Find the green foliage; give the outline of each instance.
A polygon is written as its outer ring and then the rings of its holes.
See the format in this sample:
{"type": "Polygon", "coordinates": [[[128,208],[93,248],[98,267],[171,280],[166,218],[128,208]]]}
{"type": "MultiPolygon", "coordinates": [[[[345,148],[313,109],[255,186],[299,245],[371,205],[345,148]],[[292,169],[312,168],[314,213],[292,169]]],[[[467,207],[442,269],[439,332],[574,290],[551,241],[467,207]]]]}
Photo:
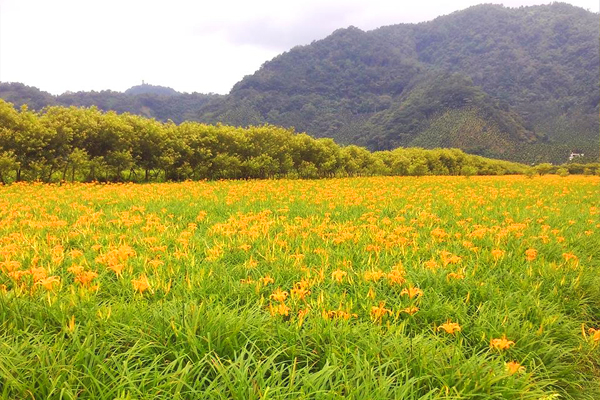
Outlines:
{"type": "Polygon", "coordinates": [[[525,172],[525,175],[526,177],[531,179],[536,176],[537,172],[535,168],[527,168],[525,172]]]}
{"type": "Polygon", "coordinates": [[[569,175],[569,172],[567,168],[561,167],[562,168],[558,168],[556,171],[557,174],[562,177],[565,177],[569,175]]]}
{"type": "Polygon", "coordinates": [[[12,172],[17,170],[19,166],[16,155],[11,151],[5,151],[0,154],[0,183],[7,183],[7,178],[12,172]]]}
{"type": "Polygon", "coordinates": [[[37,114],[25,108],[19,111],[0,99],[0,181],[40,180],[48,182],[61,180],[82,181],[140,181],[299,177],[308,179],[341,176],[398,175],[459,175],[468,170],[469,174],[493,175],[522,173],[527,167],[519,164],[468,155],[458,150],[441,149],[429,150],[415,148],[371,153],[367,149],[356,146],[339,147],[332,139],[315,139],[305,134],[296,134],[293,130],[267,125],[242,128],[219,124],[214,126],[191,122],[176,125],[171,122],[164,123],[130,114],[103,113],[96,108],[50,107],[37,114]]]}
{"type": "Polygon", "coordinates": [[[536,171],[541,175],[545,175],[549,173],[553,170],[553,168],[552,164],[548,163],[543,163],[541,164],[536,166],[536,171]]]}

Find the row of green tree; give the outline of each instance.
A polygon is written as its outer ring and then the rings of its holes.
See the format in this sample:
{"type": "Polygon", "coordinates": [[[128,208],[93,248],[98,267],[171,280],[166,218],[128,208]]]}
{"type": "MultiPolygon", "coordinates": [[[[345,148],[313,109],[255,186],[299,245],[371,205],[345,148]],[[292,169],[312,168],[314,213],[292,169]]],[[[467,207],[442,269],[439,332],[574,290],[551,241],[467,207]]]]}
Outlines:
{"type": "Polygon", "coordinates": [[[293,177],[310,178],[369,175],[491,175],[525,173],[529,167],[519,164],[469,155],[459,150],[451,149],[430,150],[401,148],[391,151],[372,152],[357,146],[340,147],[332,139],[315,139],[305,134],[296,134],[293,130],[267,125],[245,128],[187,122],[178,125],[129,114],[104,113],[96,108],[48,107],[37,113],[24,107],[18,110],[9,103],[0,100],[0,181],[5,183],[15,181],[146,181],[293,177]]]}
{"type": "Polygon", "coordinates": [[[526,174],[530,175],[535,174],[543,175],[550,174],[554,174],[564,176],[572,174],[585,175],[600,175],[600,163],[583,163],[572,162],[561,165],[553,165],[549,163],[545,163],[539,164],[527,171],[526,174]]]}

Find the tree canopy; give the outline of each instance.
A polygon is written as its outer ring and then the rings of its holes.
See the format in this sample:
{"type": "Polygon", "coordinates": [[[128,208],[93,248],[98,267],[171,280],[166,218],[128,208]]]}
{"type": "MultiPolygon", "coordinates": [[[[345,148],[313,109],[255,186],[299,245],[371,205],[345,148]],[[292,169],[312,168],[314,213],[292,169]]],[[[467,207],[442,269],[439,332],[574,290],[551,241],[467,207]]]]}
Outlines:
{"type": "Polygon", "coordinates": [[[18,110],[11,104],[0,99],[0,182],[5,183],[22,180],[51,182],[56,181],[145,181],[262,178],[317,178],[343,176],[386,175],[486,175],[522,173],[528,168],[520,164],[474,156],[455,149],[426,150],[417,148],[375,152],[353,145],[342,147],[329,138],[316,139],[304,133],[297,133],[292,129],[266,125],[243,128],[223,125],[209,125],[196,122],[185,122],[178,125],[172,122],[163,122],[127,113],[103,112],[95,107],[86,108],[51,106],[35,113],[24,106],[18,110]]]}

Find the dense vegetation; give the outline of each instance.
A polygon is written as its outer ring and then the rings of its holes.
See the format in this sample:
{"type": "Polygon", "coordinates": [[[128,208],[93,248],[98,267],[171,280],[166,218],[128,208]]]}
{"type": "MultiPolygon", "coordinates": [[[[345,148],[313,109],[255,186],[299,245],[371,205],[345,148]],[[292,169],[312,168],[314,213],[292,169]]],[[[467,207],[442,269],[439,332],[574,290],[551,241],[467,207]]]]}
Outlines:
{"type": "Polygon", "coordinates": [[[21,83],[0,83],[0,98],[12,103],[18,108],[25,104],[32,110],[40,110],[47,106],[79,106],[88,107],[95,106],[104,111],[112,110],[118,113],[130,113],[158,119],[162,121],[171,120],[178,123],[188,120],[197,120],[198,110],[209,101],[223,97],[215,94],[180,93],[170,88],[145,84],[132,87],[123,93],[109,90],[97,92],[69,92],[56,96],[33,87],[27,86],[21,83]]]}
{"type": "Polygon", "coordinates": [[[0,185],[0,399],[141,400],[377,399],[428,400],[596,400],[600,398],[600,177],[537,177],[507,176],[503,177],[378,177],[314,180],[268,180],[135,184],[0,185]]]}
{"type": "Polygon", "coordinates": [[[393,25],[366,32],[356,28],[340,29],[325,39],[294,48],[264,64],[260,70],[237,83],[228,96],[177,94],[167,88],[137,88],[123,94],[112,92],[66,94],[56,97],[16,84],[0,85],[0,96],[18,105],[28,103],[35,109],[51,104],[97,106],[105,110],[125,111],[177,122],[188,120],[242,126],[268,124],[295,128],[316,137],[331,137],[339,143],[361,145],[373,150],[388,150],[399,146],[456,147],[473,154],[530,163],[565,163],[571,151],[585,154],[585,161],[597,161],[599,154],[599,114],[600,92],[598,74],[600,63],[598,40],[600,25],[598,15],[564,3],[511,9],[496,5],[476,6],[426,23],[393,25]]]}
{"type": "Polygon", "coordinates": [[[277,57],[236,85],[228,97],[205,104],[201,117],[210,122],[219,120],[235,124],[268,122],[284,126],[292,126],[315,135],[331,137],[341,142],[363,145],[375,150],[417,145],[428,147],[453,146],[478,154],[526,162],[564,162],[573,149],[584,153],[592,160],[597,160],[600,134],[598,119],[600,92],[598,74],[600,63],[598,40],[600,25],[598,15],[566,4],[556,4],[512,9],[496,5],[480,5],[417,25],[401,24],[364,32],[356,28],[340,29],[327,38],[292,50],[277,57]]]}
{"type": "Polygon", "coordinates": [[[23,107],[19,112],[9,103],[0,100],[0,181],[40,180],[44,181],[71,180],[133,181],[238,178],[300,177],[307,178],[365,175],[460,175],[522,173],[528,168],[520,164],[468,155],[459,150],[445,149],[441,150],[401,149],[373,153],[356,146],[339,147],[332,139],[315,139],[305,134],[296,134],[293,130],[267,125],[245,128],[187,122],[177,125],[171,122],[166,123],[130,114],[103,113],[96,108],[49,107],[38,113],[23,107]]]}

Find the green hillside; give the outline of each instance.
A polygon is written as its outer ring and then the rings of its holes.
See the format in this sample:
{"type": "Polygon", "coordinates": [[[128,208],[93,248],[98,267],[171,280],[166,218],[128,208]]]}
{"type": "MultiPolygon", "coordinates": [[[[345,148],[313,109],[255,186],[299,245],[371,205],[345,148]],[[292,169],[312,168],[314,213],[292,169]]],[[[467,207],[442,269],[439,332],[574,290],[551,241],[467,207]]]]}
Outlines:
{"type": "Polygon", "coordinates": [[[551,5],[512,9],[494,5],[477,6],[421,24],[400,24],[366,32],[353,27],[336,31],[326,39],[293,49],[277,57],[236,85],[228,97],[204,106],[198,119],[238,124],[264,122],[294,127],[317,136],[331,137],[342,143],[355,143],[379,150],[418,144],[427,147],[457,145],[464,150],[484,155],[528,162],[552,161],[564,162],[572,150],[578,150],[593,159],[598,157],[599,132],[598,119],[599,88],[598,15],[566,4],[555,3],[551,5]]]}
{"type": "Polygon", "coordinates": [[[0,97],[18,107],[26,103],[30,109],[39,110],[47,106],[82,106],[86,107],[95,106],[104,111],[115,111],[119,113],[127,112],[164,121],[171,120],[178,123],[188,120],[196,120],[199,109],[206,103],[211,100],[224,97],[216,94],[184,93],[178,92],[171,88],[146,84],[131,87],[123,93],[112,90],[84,92],[69,92],[56,96],[33,87],[27,86],[21,83],[5,83],[0,83],[0,97]]]}

